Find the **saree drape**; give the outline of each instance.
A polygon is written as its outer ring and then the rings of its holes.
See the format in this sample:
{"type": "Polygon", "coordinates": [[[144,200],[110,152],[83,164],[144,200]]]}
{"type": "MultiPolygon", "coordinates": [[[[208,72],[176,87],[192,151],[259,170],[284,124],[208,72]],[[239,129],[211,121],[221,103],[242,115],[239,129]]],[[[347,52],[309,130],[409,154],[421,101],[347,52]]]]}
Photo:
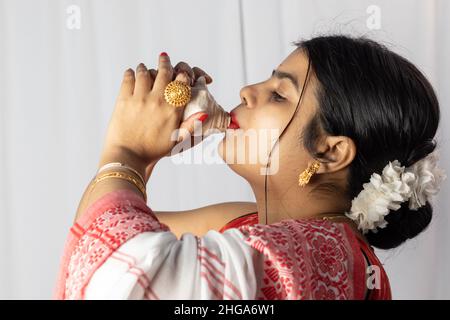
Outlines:
{"type": "Polygon", "coordinates": [[[363,251],[368,256],[371,264],[376,264],[382,271],[381,288],[372,291],[370,297],[376,299],[390,299],[389,282],[382,266],[375,255],[370,255],[370,248],[365,248],[347,224],[320,220],[285,220],[269,225],[257,224],[257,214],[243,216],[230,222],[219,231],[211,230],[201,238],[189,233],[184,233],[179,240],[167,225],[161,223],[139,195],[127,190],[118,190],[107,194],[90,206],[85,213],[71,228],[64,251],[55,295],[56,299],[268,299],[365,299],[366,266],[363,251]]]}

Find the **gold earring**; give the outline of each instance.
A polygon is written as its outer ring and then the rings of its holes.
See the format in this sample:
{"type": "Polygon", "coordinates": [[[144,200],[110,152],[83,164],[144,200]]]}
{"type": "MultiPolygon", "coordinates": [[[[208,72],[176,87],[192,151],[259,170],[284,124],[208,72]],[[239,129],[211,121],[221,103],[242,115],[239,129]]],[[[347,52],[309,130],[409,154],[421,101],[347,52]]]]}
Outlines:
{"type": "Polygon", "coordinates": [[[316,173],[320,166],[320,162],[317,161],[312,164],[299,175],[299,186],[304,187],[309,181],[312,176],[312,175],[316,173]]]}

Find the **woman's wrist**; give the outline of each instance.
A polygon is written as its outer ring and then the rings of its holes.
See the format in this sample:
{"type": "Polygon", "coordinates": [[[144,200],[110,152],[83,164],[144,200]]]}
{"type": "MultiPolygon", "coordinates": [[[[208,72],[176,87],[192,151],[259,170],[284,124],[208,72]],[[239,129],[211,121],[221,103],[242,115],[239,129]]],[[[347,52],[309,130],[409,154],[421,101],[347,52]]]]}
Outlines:
{"type": "Polygon", "coordinates": [[[109,148],[103,152],[100,160],[98,169],[105,165],[109,163],[118,162],[130,167],[137,171],[142,177],[145,177],[146,169],[148,163],[142,159],[129,149],[122,147],[115,147],[113,148],[109,148]]]}

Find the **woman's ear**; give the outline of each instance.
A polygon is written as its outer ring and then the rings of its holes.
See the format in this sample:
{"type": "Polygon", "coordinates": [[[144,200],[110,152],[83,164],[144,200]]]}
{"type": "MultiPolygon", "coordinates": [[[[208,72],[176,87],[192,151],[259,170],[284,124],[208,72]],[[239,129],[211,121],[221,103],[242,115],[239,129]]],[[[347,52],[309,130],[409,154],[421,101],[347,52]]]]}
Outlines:
{"type": "Polygon", "coordinates": [[[326,160],[325,162],[321,162],[321,165],[317,173],[326,173],[335,172],[340,170],[348,166],[352,162],[355,157],[356,153],[356,147],[353,140],[346,136],[327,136],[318,147],[318,149],[323,155],[326,160]]]}

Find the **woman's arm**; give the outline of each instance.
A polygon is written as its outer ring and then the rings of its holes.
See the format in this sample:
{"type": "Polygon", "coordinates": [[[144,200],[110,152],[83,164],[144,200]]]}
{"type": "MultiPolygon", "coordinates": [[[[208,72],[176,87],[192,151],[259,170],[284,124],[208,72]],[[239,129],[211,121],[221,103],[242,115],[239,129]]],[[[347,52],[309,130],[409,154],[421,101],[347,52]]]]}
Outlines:
{"type": "Polygon", "coordinates": [[[223,234],[212,230],[201,238],[186,232],[179,240],[166,225],[160,223],[141,197],[128,190],[116,190],[105,195],[92,205],[72,228],[66,244],[54,298],[60,299],[186,299],[251,299],[255,297],[258,286],[263,256],[251,246],[244,242],[244,235],[236,229],[227,230],[223,234]]]}
{"type": "MultiPolygon", "coordinates": [[[[107,193],[115,190],[124,189],[132,191],[141,196],[143,195],[136,186],[126,180],[118,179],[106,179],[95,184],[94,188],[91,181],[88,185],[79,204],[75,218],[76,222],[86,210],[90,206],[107,193]]],[[[99,163],[99,168],[107,163],[116,162],[124,163],[135,169],[137,171],[144,177],[145,175],[147,183],[152,170],[156,162],[154,162],[147,166],[128,150],[124,148],[117,148],[115,149],[109,149],[103,154],[99,163]]]]}
{"type": "Polygon", "coordinates": [[[204,235],[210,230],[214,230],[219,231],[225,224],[234,219],[243,215],[257,211],[256,203],[252,202],[227,202],[210,205],[196,209],[176,212],[164,211],[154,211],[155,214],[159,221],[169,226],[172,232],[180,239],[181,235],[188,232],[200,237],[204,235]]]}
{"type": "MultiPolygon", "coordinates": [[[[202,113],[195,114],[182,123],[183,107],[173,107],[164,100],[164,90],[168,83],[174,79],[189,85],[192,81],[201,76],[207,77],[210,83],[212,78],[199,68],[191,69],[185,62],[181,62],[173,69],[168,54],[162,53],[159,58],[158,70],[148,70],[142,63],[137,67],[136,74],[131,68],[125,72],[114,111],[109,124],[103,151],[98,168],[108,163],[119,162],[135,169],[147,182],[156,163],[163,157],[169,155],[175,144],[174,134],[181,126],[192,129],[191,126],[196,119],[202,117],[202,113]]],[[[142,195],[137,187],[128,181],[116,178],[108,178],[94,184],[91,182],[86,189],[81,200],[76,214],[75,221],[81,217],[88,207],[108,192],[121,189],[127,189],[142,195]]],[[[139,177],[132,172],[126,172],[138,179],[139,177]]]]}
{"type": "MultiPolygon", "coordinates": [[[[235,278],[231,279],[243,292],[238,296],[252,297],[257,286],[249,287],[248,283],[250,276],[254,278],[253,261],[258,252],[241,242],[241,235],[228,232],[231,236],[223,237],[217,232],[211,230],[211,236],[205,238],[206,243],[202,245],[200,238],[188,233],[181,242],[177,242],[177,238],[164,223],[161,223],[144,201],[145,197],[137,180],[130,182],[116,176],[101,180],[93,179],[85,191],[78,208],[76,220],[70,231],[64,252],[58,283],[56,297],[63,298],[85,297],[86,286],[91,283],[91,278],[101,266],[114,264],[119,260],[119,265],[95,277],[95,282],[101,286],[90,285],[92,297],[105,295],[104,289],[112,285],[110,295],[118,297],[140,297],[146,294],[148,276],[142,270],[147,267],[161,275],[161,286],[164,287],[166,276],[174,278],[172,262],[179,266],[177,271],[184,272],[189,268],[193,271],[191,280],[196,281],[200,277],[205,277],[204,272],[198,268],[205,266],[197,260],[202,258],[200,250],[208,250],[216,258],[204,258],[206,264],[209,259],[217,260],[217,266],[225,277],[231,272],[235,278]],[[121,252],[122,245],[130,247],[131,251],[121,252]],[[233,254],[220,257],[233,247],[233,254]],[[133,256],[135,248],[140,251],[133,256]],[[122,280],[117,282],[116,275],[122,280]],[[244,265],[244,274],[240,273],[244,265]],[[128,270],[123,275],[124,267],[128,270]],[[144,243],[139,242],[146,238],[144,243]]],[[[104,146],[98,167],[113,162],[120,162],[138,171],[115,167],[107,169],[100,174],[122,170],[135,177],[144,176],[144,186],[156,162],[171,152],[176,140],[172,139],[175,130],[179,128],[183,112],[183,107],[174,107],[166,103],[164,97],[164,89],[172,79],[173,73],[169,58],[165,55],[161,55],[155,80],[151,77],[151,73],[142,64],[138,66],[136,74],[130,69],[125,73],[120,92],[108,129],[104,146]]],[[[196,284],[200,286],[200,291],[185,293],[189,296],[216,297],[222,296],[210,286],[211,281],[208,277],[216,277],[217,273],[213,272],[208,276],[196,284]]],[[[189,84],[189,78],[181,72],[175,79],[189,84]]],[[[178,282],[180,289],[185,286],[185,282],[178,282]]],[[[180,291],[181,296],[186,294],[180,291]]]]}

